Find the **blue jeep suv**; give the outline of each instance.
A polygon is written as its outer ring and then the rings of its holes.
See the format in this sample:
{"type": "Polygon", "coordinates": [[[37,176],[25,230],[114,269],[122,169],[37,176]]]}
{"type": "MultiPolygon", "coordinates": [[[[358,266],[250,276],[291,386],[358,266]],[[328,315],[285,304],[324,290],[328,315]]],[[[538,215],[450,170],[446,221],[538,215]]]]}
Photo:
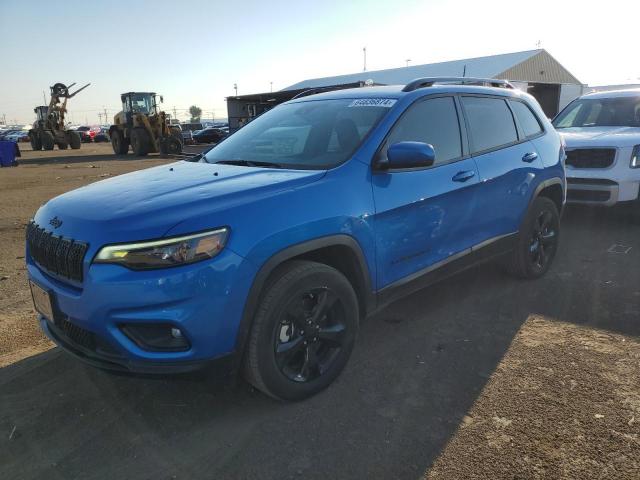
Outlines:
{"type": "Polygon", "coordinates": [[[273,397],[290,400],[304,399],[329,385],[342,371],[354,346],[360,321],[373,311],[436,280],[485,260],[497,258],[519,277],[536,279],[547,271],[557,250],[561,211],[565,201],[564,150],[559,137],[532,96],[513,89],[508,82],[478,79],[424,78],[403,86],[369,87],[309,94],[275,107],[192,161],[181,161],[104,180],[58,196],[41,207],[26,230],[27,266],[33,298],[43,331],[58,345],[89,363],[102,368],[144,373],[189,371],[214,361],[232,372],[242,372],[253,385],[273,397]]]}

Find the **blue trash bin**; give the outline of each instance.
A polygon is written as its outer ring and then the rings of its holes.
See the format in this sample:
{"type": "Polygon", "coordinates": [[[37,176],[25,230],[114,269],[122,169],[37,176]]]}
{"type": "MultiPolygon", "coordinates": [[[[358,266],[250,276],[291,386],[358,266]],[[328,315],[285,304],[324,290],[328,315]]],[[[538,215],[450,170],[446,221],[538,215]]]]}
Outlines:
{"type": "Polygon", "coordinates": [[[17,165],[16,159],[16,152],[17,148],[15,143],[10,141],[0,141],[0,167],[9,167],[17,165]]]}

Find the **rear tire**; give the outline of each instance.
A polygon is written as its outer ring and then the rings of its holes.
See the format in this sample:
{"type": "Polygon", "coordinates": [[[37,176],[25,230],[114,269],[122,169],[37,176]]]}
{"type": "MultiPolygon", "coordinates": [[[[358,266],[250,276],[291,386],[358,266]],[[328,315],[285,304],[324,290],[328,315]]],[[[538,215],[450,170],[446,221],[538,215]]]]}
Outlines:
{"type": "Polygon", "coordinates": [[[275,398],[285,400],[301,400],[317,393],[331,384],[344,368],[352,351],[358,328],[359,310],[357,297],[349,281],[338,271],[328,265],[307,261],[292,261],[283,265],[266,286],[258,306],[248,341],[244,369],[246,379],[257,388],[275,398]]]}
{"type": "Polygon", "coordinates": [[[131,137],[131,146],[135,155],[140,156],[145,156],[149,153],[151,140],[146,130],[139,127],[137,127],[132,130],[131,137]]]}
{"type": "Polygon", "coordinates": [[[80,149],[81,147],[81,141],[80,137],[78,133],[74,131],[68,131],[67,133],[68,143],[72,150],[73,149],[80,149]]]}
{"type": "Polygon", "coordinates": [[[128,141],[124,137],[122,132],[118,130],[114,130],[111,134],[111,142],[113,150],[116,155],[124,155],[128,153],[129,145],[128,141]]]}
{"type": "Polygon", "coordinates": [[[29,133],[29,137],[32,149],[35,151],[40,151],[42,148],[42,143],[40,138],[37,132],[33,131],[29,133]]]}
{"type": "Polygon", "coordinates": [[[165,154],[180,154],[182,151],[182,143],[173,136],[170,136],[165,138],[161,139],[160,144],[160,153],[165,154]]]}
{"type": "Polygon", "coordinates": [[[55,144],[54,139],[54,137],[52,133],[48,131],[42,131],[40,136],[42,147],[45,150],[53,150],[55,144]]]}
{"type": "Polygon", "coordinates": [[[555,257],[558,247],[560,232],[560,220],[557,208],[553,201],[545,197],[538,197],[532,203],[521,226],[517,239],[516,245],[513,251],[505,261],[505,265],[508,272],[517,277],[524,279],[535,279],[544,275],[549,269],[555,257]]]}

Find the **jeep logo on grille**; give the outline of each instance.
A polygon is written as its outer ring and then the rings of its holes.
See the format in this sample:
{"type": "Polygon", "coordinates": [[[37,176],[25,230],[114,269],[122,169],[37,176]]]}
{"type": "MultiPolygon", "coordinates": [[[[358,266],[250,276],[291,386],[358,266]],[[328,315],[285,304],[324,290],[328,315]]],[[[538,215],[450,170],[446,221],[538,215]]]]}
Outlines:
{"type": "Polygon", "coordinates": [[[62,224],[63,222],[56,216],[54,216],[49,222],[49,224],[55,228],[59,228],[62,224]]]}

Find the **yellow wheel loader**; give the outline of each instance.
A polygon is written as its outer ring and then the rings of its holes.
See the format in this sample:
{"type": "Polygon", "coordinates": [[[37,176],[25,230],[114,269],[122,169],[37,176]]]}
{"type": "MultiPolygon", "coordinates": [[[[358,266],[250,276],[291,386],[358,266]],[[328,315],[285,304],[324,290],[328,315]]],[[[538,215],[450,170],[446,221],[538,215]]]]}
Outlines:
{"type": "Polygon", "coordinates": [[[165,112],[158,109],[158,99],[162,102],[162,97],[152,92],[129,92],[121,95],[123,110],[114,116],[114,123],[110,128],[109,133],[114,153],[120,155],[128,153],[130,145],[134,155],[143,156],[149,153],[178,154],[182,152],[183,145],[181,131],[170,126],[168,117],[165,112]]]}
{"type": "Polygon", "coordinates": [[[76,84],[74,83],[68,86],[61,83],[57,83],[50,88],[51,92],[51,97],[49,105],[39,106],[34,109],[34,113],[36,113],[36,120],[33,124],[33,128],[29,130],[29,137],[33,150],[52,150],[56,144],[60,150],[66,149],[70,146],[73,149],[79,149],[81,144],[81,139],[77,131],[69,130],[65,130],[65,117],[67,101],[90,85],[89,83],[71,94],[68,90],[76,84]]]}

